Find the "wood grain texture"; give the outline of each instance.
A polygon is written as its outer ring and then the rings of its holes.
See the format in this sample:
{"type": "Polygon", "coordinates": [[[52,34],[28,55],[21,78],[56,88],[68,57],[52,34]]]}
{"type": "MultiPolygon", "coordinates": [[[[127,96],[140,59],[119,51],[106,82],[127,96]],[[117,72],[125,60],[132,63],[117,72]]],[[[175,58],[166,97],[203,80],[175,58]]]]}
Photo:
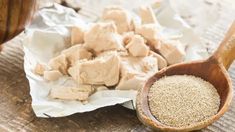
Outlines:
{"type": "Polygon", "coordinates": [[[224,39],[221,43],[217,50],[215,52],[213,56],[212,55],[212,59],[214,59],[218,61],[218,63],[221,63],[227,70],[232,63],[235,58],[235,20],[234,20],[229,30],[226,34],[224,39]]]}
{"type": "MultiPolygon", "coordinates": [[[[39,132],[64,131],[68,132],[81,131],[100,131],[104,132],[117,131],[127,132],[125,131],[138,132],[147,132],[152,131],[151,129],[146,127],[140,123],[136,116],[135,111],[130,110],[118,105],[110,107],[103,108],[90,112],[79,114],[74,114],[74,115],[62,118],[50,119],[37,118],[33,112],[31,106],[31,98],[29,94],[29,89],[28,82],[25,76],[23,69],[23,54],[21,44],[22,35],[12,40],[4,45],[4,49],[0,54],[0,120],[0,131],[18,131],[39,132]]],[[[207,31],[205,35],[202,39],[207,45],[208,51],[212,51],[216,48],[216,44],[217,44],[221,41],[233,18],[230,16],[234,16],[234,11],[231,10],[230,4],[223,2],[225,9],[220,20],[207,31]]],[[[224,115],[217,121],[211,125],[200,131],[207,132],[223,132],[221,131],[230,132],[235,132],[235,97],[233,100],[228,112],[224,115]]],[[[233,81],[233,86],[235,86],[235,63],[229,68],[229,73],[233,81]]]]}
{"type": "Polygon", "coordinates": [[[24,30],[25,26],[31,21],[33,15],[36,10],[36,0],[0,0],[0,40],[0,44],[1,44],[11,39],[15,36],[17,35],[24,30]]]}

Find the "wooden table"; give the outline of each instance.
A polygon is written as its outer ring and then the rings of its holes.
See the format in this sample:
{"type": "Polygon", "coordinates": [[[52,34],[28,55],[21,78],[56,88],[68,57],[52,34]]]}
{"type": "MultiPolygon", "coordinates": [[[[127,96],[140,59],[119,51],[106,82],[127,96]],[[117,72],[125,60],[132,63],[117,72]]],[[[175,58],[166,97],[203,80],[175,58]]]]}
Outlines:
{"type": "MultiPolygon", "coordinates": [[[[3,50],[0,54],[0,131],[43,131],[41,132],[50,131],[93,131],[139,131],[151,131],[151,129],[144,126],[140,123],[136,116],[135,111],[125,108],[119,105],[103,108],[90,112],[85,113],[75,114],[71,116],[60,118],[47,119],[41,118],[37,118],[33,112],[31,106],[31,98],[29,94],[29,86],[23,70],[23,56],[24,54],[22,50],[22,36],[20,36],[6,44],[3,50]]],[[[231,16],[235,14],[232,11],[230,15],[226,10],[221,19],[211,28],[206,32],[202,39],[204,43],[208,44],[208,50],[216,44],[221,40],[226,30],[233,19],[231,16]]],[[[226,131],[230,132],[235,131],[235,101],[233,98],[232,104],[229,110],[221,119],[202,131],[226,131]]],[[[233,84],[235,84],[235,64],[229,69],[230,76],[233,80],[233,84]]]]}

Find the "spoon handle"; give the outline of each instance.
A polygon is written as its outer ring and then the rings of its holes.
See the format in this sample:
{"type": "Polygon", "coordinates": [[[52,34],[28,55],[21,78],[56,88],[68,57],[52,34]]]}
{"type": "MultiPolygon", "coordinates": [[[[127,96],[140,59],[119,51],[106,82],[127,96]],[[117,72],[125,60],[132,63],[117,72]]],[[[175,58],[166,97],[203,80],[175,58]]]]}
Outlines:
{"type": "Polygon", "coordinates": [[[229,67],[232,63],[235,58],[235,21],[233,21],[233,22],[225,36],[223,40],[219,46],[219,47],[212,56],[211,58],[216,60],[218,63],[223,64],[226,69],[230,68],[229,67]]]}

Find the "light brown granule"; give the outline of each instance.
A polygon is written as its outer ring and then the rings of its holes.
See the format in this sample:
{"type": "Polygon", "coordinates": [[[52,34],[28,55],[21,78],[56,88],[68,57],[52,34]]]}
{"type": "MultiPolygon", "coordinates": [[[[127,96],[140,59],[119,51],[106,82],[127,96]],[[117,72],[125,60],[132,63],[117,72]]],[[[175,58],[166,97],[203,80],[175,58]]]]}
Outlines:
{"type": "Polygon", "coordinates": [[[35,69],[34,68],[34,73],[38,75],[43,76],[45,70],[45,66],[41,64],[37,63],[35,69]]]}
{"type": "Polygon", "coordinates": [[[220,102],[220,98],[214,86],[208,82],[198,77],[193,76],[189,75],[175,75],[171,76],[167,76],[160,79],[154,83],[150,89],[148,97],[149,105],[151,112],[156,118],[158,120],[164,124],[170,126],[179,127],[191,125],[203,121],[216,114],[219,108],[220,102]]]}

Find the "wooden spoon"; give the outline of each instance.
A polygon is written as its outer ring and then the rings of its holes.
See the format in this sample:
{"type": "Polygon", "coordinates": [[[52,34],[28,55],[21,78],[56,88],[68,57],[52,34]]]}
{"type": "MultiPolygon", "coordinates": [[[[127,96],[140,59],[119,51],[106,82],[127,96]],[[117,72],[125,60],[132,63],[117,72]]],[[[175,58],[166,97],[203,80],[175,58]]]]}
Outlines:
{"type": "Polygon", "coordinates": [[[219,47],[211,57],[206,60],[200,61],[193,61],[195,62],[177,64],[170,66],[160,71],[150,78],[148,79],[143,88],[138,91],[137,100],[137,113],[138,117],[142,123],[156,130],[171,131],[191,131],[201,129],[211,124],[217,120],[227,111],[232,99],[233,94],[232,83],[227,70],[235,58],[235,20],[226,35],[224,39],[221,43],[219,47]],[[148,93],[150,88],[154,82],[161,78],[165,76],[178,75],[185,75],[183,74],[189,75],[193,75],[201,78],[209,82],[214,85],[217,90],[220,97],[220,106],[217,114],[204,121],[187,126],[183,127],[174,127],[168,126],[163,124],[154,117],[151,113],[148,103],[148,93]]]}

